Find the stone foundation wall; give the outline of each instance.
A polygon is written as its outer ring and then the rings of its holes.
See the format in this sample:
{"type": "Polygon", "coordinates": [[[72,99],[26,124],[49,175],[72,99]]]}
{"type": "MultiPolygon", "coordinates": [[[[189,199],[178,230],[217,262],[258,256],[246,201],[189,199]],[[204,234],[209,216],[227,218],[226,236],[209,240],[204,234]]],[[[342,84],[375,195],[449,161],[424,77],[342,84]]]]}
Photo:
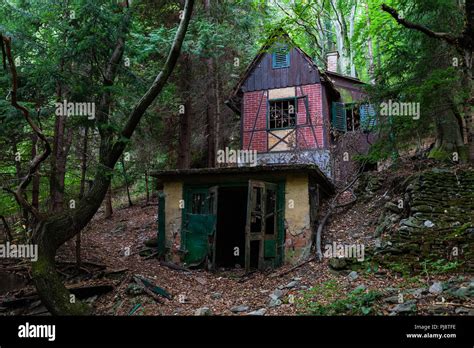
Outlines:
{"type": "Polygon", "coordinates": [[[407,181],[404,190],[403,196],[385,205],[386,212],[381,218],[376,233],[382,235],[381,245],[376,248],[376,254],[386,261],[401,259],[415,270],[423,270],[425,261],[437,263],[442,267],[450,262],[452,266],[457,262],[460,268],[467,270],[474,270],[474,170],[466,170],[455,172],[450,169],[439,169],[435,168],[425,172],[407,181]]]}

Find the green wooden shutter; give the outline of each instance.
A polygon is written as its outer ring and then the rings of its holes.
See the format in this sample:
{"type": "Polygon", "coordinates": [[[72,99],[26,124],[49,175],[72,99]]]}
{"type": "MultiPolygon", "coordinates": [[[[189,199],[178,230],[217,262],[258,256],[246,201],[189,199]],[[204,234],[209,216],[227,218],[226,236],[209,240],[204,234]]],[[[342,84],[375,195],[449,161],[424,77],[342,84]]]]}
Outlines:
{"type": "Polygon", "coordinates": [[[376,114],[375,109],[372,104],[368,104],[366,103],[360,105],[360,118],[361,126],[363,130],[370,130],[374,128],[376,124],[376,114]]]}
{"type": "Polygon", "coordinates": [[[165,197],[164,193],[160,193],[159,195],[158,202],[158,251],[160,256],[164,254],[165,252],[165,245],[166,241],[165,234],[165,197]]]}
{"type": "Polygon", "coordinates": [[[337,102],[333,102],[332,105],[332,125],[335,130],[346,132],[347,130],[347,118],[346,114],[345,105],[344,103],[337,102]]]}
{"type": "Polygon", "coordinates": [[[272,68],[276,69],[277,68],[286,68],[290,66],[290,53],[287,45],[278,45],[278,46],[275,50],[272,55],[272,68]]]}

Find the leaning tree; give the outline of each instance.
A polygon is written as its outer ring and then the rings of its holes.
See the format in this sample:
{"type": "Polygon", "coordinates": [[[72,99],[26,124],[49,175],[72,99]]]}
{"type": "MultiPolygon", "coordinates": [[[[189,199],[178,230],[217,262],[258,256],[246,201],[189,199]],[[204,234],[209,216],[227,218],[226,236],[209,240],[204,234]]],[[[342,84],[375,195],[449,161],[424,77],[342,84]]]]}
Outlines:
{"type": "Polygon", "coordinates": [[[397,10],[383,3],[381,8],[395,19],[397,23],[409,29],[418,31],[425,34],[429,37],[443,41],[455,49],[461,57],[462,65],[461,85],[464,90],[463,102],[462,105],[463,109],[462,128],[461,130],[464,137],[464,141],[467,147],[469,161],[474,164],[474,116],[473,109],[474,99],[472,96],[473,63],[474,39],[474,0],[465,0],[464,9],[464,26],[460,34],[456,34],[444,32],[436,32],[421,24],[410,21],[402,17],[397,10]]]}
{"type": "Polygon", "coordinates": [[[11,105],[20,111],[27,123],[42,142],[44,149],[33,158],[25,175],[16,190],[8,190],[15,198],[20,207],[32,216],[33,224],[32,242],[38,245],[38,260],[32,263],[32,278],[44,305],[53,315],[80,315],[89,313],[89,308],[81,302],[71,301],[71,297],[61,280],[55,268],[55,259],[58,248],[78,234],[94,216],[104,199],[112,178],[114,167],[148,108],[161,92],[176,65],[188,27],[194,5],[194,0],[186,0],[180,23],[162,70],[157,75],[150,87],[131,109],[125,123],[116,137],[110,126],[109,117],[114,96],[112,91],[125,48],[126,37],[131,23],[132,9],[127,4],[119,33],[108,61],[102,72],[103,92],[100,96],[96,112],[96,119],[100,137],[99,154],[99,164],[91,187],[74,209],[48,215],[43,214],[28,202],[25,191],[42,162],[46,160],[51,152],[51,147],[47,138],[30,115],[30,110],[18,102],[18,75],[12,50],[12,38],[2,35],[0,40],[3,60],[3,68],[10,73],[12,82],[11,97],[11,105]]]}

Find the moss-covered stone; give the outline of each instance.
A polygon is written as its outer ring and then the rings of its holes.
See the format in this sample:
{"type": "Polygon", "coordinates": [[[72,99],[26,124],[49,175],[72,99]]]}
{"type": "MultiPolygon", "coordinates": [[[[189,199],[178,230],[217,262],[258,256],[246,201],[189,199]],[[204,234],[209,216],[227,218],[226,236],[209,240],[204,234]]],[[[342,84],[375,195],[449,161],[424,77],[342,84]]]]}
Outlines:
{"type": "Polygon", "coordinates": [[[379,219],[379,224],[376,228],[377,235],[386,231],[387,239],[391,244],[392,252],[388,249],[383,251],[383,260],[398,269],[422,271],[421,264],[427,260],[445,260],[448,264],[457,266],[442,268],[446,270],[462,267],[469,271],[472,267],[474,231],[474,170],[459,170],[455,172],[449,168],[435,168],[413,176],[405,184],[404,199],[410,209],[404,211],[405,216],[399,223],[388,226],[384,223],[389,216],[390,211],[379,219]]]}

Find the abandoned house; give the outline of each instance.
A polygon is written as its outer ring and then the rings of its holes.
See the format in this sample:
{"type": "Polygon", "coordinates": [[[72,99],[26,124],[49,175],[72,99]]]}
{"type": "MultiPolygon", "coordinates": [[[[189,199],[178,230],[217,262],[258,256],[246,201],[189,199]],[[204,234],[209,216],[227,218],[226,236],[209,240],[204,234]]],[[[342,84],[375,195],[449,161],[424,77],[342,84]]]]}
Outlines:
{"type": "Polygon", "coordinates": [[[363,151],[368,148],[368,139],[365,135],[374,122],[374,110],[366,101],[362,81],[337,73],[338,59],[337,51],[328,55],[327,71],[322,72],[308,55],[293,43],[287,34],[279,32],[269,38],[238,82],[226,104],[241,117],[241,150],[256,151],[257,166],[242,163],[211,168],[156,171],[151,174],[157,178],[159,185],[158,242],[160,251],[167,259],[190,266],[202,266],[212,269],[239,265],[247,270],[276,267],[284,263],[294,263],[308,256],[313,242],[318,210],[322,199],[333,193],[335,179],[345,170],[336,148],[341,134],[359,131],[357,147],[363,151]]]}

